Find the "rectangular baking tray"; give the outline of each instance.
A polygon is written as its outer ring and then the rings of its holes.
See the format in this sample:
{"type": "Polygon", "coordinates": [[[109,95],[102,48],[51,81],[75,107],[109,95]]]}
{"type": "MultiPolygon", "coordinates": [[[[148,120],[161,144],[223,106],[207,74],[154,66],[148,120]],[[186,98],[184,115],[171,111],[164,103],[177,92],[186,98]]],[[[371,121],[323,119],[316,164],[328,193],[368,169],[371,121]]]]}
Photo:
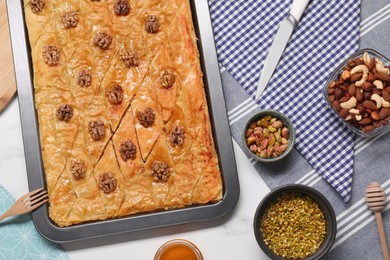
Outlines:
{"type": "MultiPolygon", "coordinates": [[[[190,0],[195,32],[197,37],[207,99],[215,144],[219,160],[223,181],[223,198],[218,203],[194,206],[178,209],[140,214],[114,219],[84,223],[68,227],[57,227],[49,218],[47,205],[36,210],[31,215],[36,228],[42,236],[54,242],[61,243],[102,236],[164,227],[208,220],[222,217],[230,213],[238,201],[239,193],[239,184],[233,148],[230,132],[216,52],[215,45],[207,0],[190,0]]],[[[7,6],[13,52],[23,138],[28,182],[30,191],[45,186],[45,179],[40,147],[37,116],[34,102],[33,69],[26,25],[24,21],[23,0],[7,0],[7,6]]]]}

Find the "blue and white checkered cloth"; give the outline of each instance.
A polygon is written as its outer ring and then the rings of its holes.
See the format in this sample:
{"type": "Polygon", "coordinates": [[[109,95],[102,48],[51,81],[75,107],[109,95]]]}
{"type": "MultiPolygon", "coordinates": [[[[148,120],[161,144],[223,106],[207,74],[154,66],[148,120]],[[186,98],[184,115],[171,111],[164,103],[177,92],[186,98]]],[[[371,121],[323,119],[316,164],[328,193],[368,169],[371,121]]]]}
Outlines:
{"type": "MultiPolygon", "coordinates": [[[[246,107],[240,114],[240,118],[250,116],[250,112],[256,109],[276,109],[286,114],[293,123],[296,129],[296,143],[295,147],[306,159],[309,163],[329,184],[333,186],[346,202],[350,200],[352,188],[354,150],[354,134],[341,123],[331,112],[322,96],[322,90],[331,72],[347,57],[359,49],[360,0],[311,0],[301,20],[293,33],[275,72],[260,100],[255,105],[254,100],[257,83],[274,36],[278,30],[280,22],[288,16],[292,0],[237,0],[233,1],[223,0],[210,0],[209,2],[219,60],[229,73],[233,76],[249,95],[246,107]]],[[[229,122],[232,126],[238,119],[229,122]]]]}

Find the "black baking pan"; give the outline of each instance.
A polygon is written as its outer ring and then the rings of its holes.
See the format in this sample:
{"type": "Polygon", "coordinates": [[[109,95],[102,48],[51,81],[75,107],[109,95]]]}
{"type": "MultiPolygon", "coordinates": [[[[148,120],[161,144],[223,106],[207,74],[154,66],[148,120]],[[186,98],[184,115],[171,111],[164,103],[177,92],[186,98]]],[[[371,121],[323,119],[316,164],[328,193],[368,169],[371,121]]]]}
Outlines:
{"type": "MultiPolygon", "coordinates": [[[[32,217],[36,228],[42,236],[52,241],[61,243],[113,234],[124,233],[201,221],[222,217],[231,212],[237,202],[239,195],[239,185],[236,165],[227,116],[226,108],[220,75],[207,0],[190,0],[196,34],[201,58],[201,62],[214,139],[223,179],[224,189],[223,198],[219,203],[195,206],[179,209],[147,213],[107,220],[84,223],[68,227],[57,227],[49,218],[47,205],[33,212],[32,217]]],[[[45,186],[45,179],[40,147],[37,116],[34,101],[33,70],[26,25],[24,21],[23,0],[6,0],[7,4],[17,86],[21,120],[29,189],[33,190],[45,186]]]]}

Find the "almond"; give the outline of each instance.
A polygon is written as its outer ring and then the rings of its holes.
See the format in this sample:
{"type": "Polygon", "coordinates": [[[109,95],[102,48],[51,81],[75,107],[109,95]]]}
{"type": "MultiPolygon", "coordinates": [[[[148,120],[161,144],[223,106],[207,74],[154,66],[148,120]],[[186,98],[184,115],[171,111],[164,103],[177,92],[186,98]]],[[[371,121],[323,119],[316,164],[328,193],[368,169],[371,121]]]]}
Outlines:
{"type": "Polygon", "coordinates": [[[379,120],[379,115],[377,111],[373,111],[370,115],[372,119],[376,121],[379,120]]]}
{"type": "Polygon", "coordinates": [[[373,82],[377,79],[376,78],[373,73],[369,72],[371,73],[368,73],[367,81],[372,82],[373,82]]]}
{"type": "Polygon", "coordinates": [[[354,73],[356,74],[352,74],[349,79],[350,82],[355,82],[361,79],[363,75],[362,73],[354,73]]]}
{"type": "Polygon", "coordinates": [[[360,125],[365,126],[371,123],[372,122],[370,118],[366,117],[367,118],[364,118],[358,122],[360,125]]]}
{"type": "Polygon", "coordinates": [[[374,86],[372,86],[374,85],[370,82],[367,81],[363,83],[362,87],[363,91],[371,91],[374,86]]]}
{"type": "Polygon", "coordinates": [[[365,115],[366,114],[366,110],[364,106],[360,104],[357,106],[358,111],[359,109],[359,114],[361,115],[365,115]]]}
{"type": "Polygon", "coordinates": [[[348,109],[341,109],[339,113],[341,117],[345,119],[349,114],[349,113],[348,109]]]}
{"type": "Polygon", "coordinates": [[[356,92],[356,86],[353,84],[352,84],[349,86],[348,93],[350,96],[355,96],[356,92]]]}
{"type": "Polygon", "coordinates": [[[348,101],[350,98],[350,97],[351,96],[347,95],[343,97],[338,101],[341,103],[348,101]]]}
{"type": "Polygon", "coordinates": [[[376,74],[376,78],[383,81],[388,82],[390,82],[390,75],[388,75],[382,72],[380,72],[376,74]]]}
{"type": "Polygon", "coordinates": [[[379,119],[383,120],[383,119],[387,118],[390,114],[390,109],[388,108],[382,108],[380,111],[379,115],[379,119]]]}
{"type": "Polygon", "coordinates": [[[362,103],[363,105],[366,109],[374,110],[378,110],[378,108],[377,108],[375,103],[373,101],[369,100],[366,100],[362,103]]]}
{"type": "Polygon", "coordinates": [[[368,125],[364,127],[363,127],[362,131],[365,133],[367,133],[372,131],[377,128],[373,125],[368,125]]]}
{"type": "Polygon", "coordinates": [[[340,111],[340,104],[338,100],[334,100],[332,103],[333,108],[337,111],[340,111]]]}
{"type": "Polygon", "coordinates": [[[384,100],[388,102],[390,102],[390,93],[384,90],[382,90],[382,95],[384,100]]]}
{"type": "Polygon", "coordinates": [[[336,99],[339,99],[344,96],[345,92],[343,89],[337,88],[336,88],[333,93],[334,94],[336,99]]]}
{"type": "Polygon", "coordinates": [[[360,89],[358,89],[355,94],[356,99],[357,97],[358,102],[362,102],[363,100],[363,95],[360,91],[360,89]]]}
{"type": "Polygon", "coordinates": [[[374,58],[372,59],[371,59],[368,65],[369,72],[370,71],[372,71],[375,67],[376,63],[374,58]]]}

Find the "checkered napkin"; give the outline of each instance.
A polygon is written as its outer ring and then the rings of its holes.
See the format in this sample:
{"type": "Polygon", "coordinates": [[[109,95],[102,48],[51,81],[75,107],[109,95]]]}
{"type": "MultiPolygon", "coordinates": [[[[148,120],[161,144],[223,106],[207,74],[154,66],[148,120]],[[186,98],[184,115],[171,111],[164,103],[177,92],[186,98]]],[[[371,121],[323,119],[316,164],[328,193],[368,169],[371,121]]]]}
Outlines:
{"type": "MultiPolygon", "coordinates": [[[[334,187],[346,202],[350,201],[352,187],[354,148],[354,134],[341,123],[332,113],[322,96],[322,90],[331,72],[347,57],[359,49],[360,0],[311,0],[301,20],[293,33],[275,72],[265,91],[255,107],[244,112],[249,117],[249,112],[259,107],[263,109],[276,109],[286,114],[293,123],[296,129],[296,143],[295,147],[306,159],[310,164],[328,183],[334,187]]],[[[280,22],[288,16],[292,1],[280,0],[210,0],[209,2],[219,61],[254,100],[257,83],[274,36],[278,30],[280,22]]]]}

